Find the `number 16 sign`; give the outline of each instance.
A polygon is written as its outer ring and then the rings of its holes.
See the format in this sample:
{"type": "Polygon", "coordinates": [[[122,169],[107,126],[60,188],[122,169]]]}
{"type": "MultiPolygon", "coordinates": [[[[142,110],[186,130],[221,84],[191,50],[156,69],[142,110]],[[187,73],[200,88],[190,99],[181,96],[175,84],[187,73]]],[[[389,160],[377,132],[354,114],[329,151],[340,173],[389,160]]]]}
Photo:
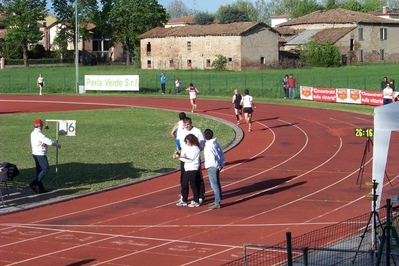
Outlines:
{"type": "Polygon", "coordinates": [[[63,120],[59,121],[59,135],[70,136],[76,136],[76,120],[63,120]]]}

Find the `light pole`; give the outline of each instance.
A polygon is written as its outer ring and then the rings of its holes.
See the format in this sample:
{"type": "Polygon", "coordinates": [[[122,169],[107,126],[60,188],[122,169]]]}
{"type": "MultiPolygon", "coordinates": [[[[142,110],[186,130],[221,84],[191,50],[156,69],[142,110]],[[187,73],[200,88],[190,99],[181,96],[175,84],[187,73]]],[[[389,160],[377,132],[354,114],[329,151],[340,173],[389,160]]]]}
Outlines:
{"type": "Polygon", "coordinates": [[[78,16],[78,0],[75,0],[75,79],[76,93],[78,93],[79,79],[79,50],[78,46],[79,38],[78,16]]]}

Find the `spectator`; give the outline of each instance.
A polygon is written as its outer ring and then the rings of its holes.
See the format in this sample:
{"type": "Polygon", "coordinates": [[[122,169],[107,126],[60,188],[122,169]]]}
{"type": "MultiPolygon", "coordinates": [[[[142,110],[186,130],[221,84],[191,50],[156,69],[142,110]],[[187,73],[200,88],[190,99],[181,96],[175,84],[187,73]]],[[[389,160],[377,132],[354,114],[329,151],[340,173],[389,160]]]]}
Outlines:
{"type": "Polygon", "coordinates": [[[388,78],[387,77],[383,77],[383,79],[381,83],[381,90],[384,90],[386,87],[387,82],[388,84],[388,78]]]}
{"type": "Polygon", "coordinates": [[[166,74],[163,73],[159,74],[161,87],[162,93],[162,94],[166,94],[165,93],[166,82],[168,81],[168,78],[164,75],[166,74]]]}
{"type": "Polygon", "coordinates": [[[223,151],[218,142],[216,138],[213,138],[213,131],[209,129],[204,130],[205,141],[206,139],[204,151],[205,167],[208,171],[208,175],[211,187],[214,192],[214,202],[209,204],[209,209],[219,209],[221,206],[221,196],[222,194],[220,182],[220,173],[225,163],[225,159],[223,151]]]}
{"type": "Polygon", "coordinates": [[[288,74],[286,75],[285,76],[282,82],[283,86],[284,96],[284,98],[288,98],[289,97],[289,93],[288,78],[289,78],[288,74]]]}
{"type": "Polygon", "coordinates": [[[181,83],[179,79],[180,78],[176,78],[175,83],[175,93],[178,94],[179,94],[180,90],[181,83]]]}
{"type": "Polygon", "coordinates": [[[294,79],[293,74],[290,74],[288,79],[287,80],[288,87],[289,93],[288,91],[289,95],[290,100],[291,99],[295,99],[296,97],[296,92],[297,82],[295,78],[294,79]]]}
{"type": "Polygon", "coordinates": [[[383,105],[390,104],[388,103],[392,103],[393,93],[393,91],[391,87],[390,88],[390,83],[388,83],[387,82],[386,87],[383,91],[383,105]]]}

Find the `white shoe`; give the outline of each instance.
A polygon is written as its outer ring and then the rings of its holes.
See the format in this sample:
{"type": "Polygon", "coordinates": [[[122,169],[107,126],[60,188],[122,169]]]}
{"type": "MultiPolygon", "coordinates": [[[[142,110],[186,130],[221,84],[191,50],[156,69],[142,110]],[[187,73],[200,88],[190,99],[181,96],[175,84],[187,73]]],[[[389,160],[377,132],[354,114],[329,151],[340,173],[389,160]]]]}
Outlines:
{"type": "Polygon", "coordinates": [[[200,205],[200,204],[194,201],[191,202],[191,203],[186,206],[191,207],[199,207],[200,205]]]}
{"type": "Polygon", "coordinates": [[[199,204],[202,204],[203,200],[202,198],[199,198],[199,204]]]}
{"type": "Polygon", "coordinates": [[[183,201],[180,201],[176,203],[176,206],[187,206],[188,204],[187,203],[183,201]]]}

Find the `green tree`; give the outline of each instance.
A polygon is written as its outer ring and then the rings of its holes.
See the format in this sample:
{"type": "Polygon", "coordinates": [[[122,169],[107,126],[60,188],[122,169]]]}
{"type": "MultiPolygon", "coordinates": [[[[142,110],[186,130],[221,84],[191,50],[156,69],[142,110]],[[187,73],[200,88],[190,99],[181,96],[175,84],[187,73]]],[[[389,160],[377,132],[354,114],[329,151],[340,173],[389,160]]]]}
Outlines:
{"type": "Polygon", "coordinates": [[[295,9],[290,12],[292,18],[296,18],[301,17],[316,11],[318,10],[322,10],[325,8],[319,4],[318,4],[316,0],[301,0],[298,5],[295,9]]]}
{"type": "Polygon", "coordinates": [[[361,12],[363,8],[362,4],[355,0],[350,0],[346,2],[342,5],[342,8],[353,11],[361,12]]]}
{"type": "Polygon", "coordinates": [[[334,45],[328,40],[324,43],[321,44],[316,41],[312,40],[306,44],[299,47],[300,55],[301,60],[305,62],[308,66],[319,67],[339,67],[340,63],[341,56],[338,47],[334,45]]]}
{"type": "Polygon", "coordinates": [[[114,37],[113,41],[122,43],[126,52],[126,59],[127,64],[130,64],[130,53],[134,53],[136,47],[139,47],[140,43],[138,36],[143,33],[158,26],[163,26],[167,21],[169,17],[164,7],[159,4],[157,0],[115,0],[114,4],[111,10],[109,19],[113,22],[114,37]]]}
{"type": "Polygon", "coordinates": [[[46,8],[46,4],[45,0],[2,0],[0,7],[0,14],[4,15],[1,23],[6,26],[6,30],[4,38],[5,42],[16,45],[22,50],[24,65],[28,68],[28,45],[36,43],[43,38],[43,34],[37,26],[37,22],[44,20],[47,11],[46,8]]]}
{"type": "MultiPolygon", "coordinates": [[[[381,9],[381,3],[379,1],[367,0],[366,0],[363,5],[361,11],[367,13],[365,12],[369,12],[381,9]]],[[[390,7],[392,7],[391,5],[390,7]]]]}
{"type": "Polygon", "coordinates": [[[215,19],[213,15],[208,13],[209,12],[200,12],[196,14],[194,20],[194,24],[201,25],[209,25],[213,23],[215,19]]]}
{"type": "Polygon", "coordinates": [[[244,22],[249,21],[249,19],[247,15],[243,12],[233,7],[230,7],[223,9],[220,14],[220,24],[227,24],[237,22],[244,22]]]}
{"type": "Polygon", "coordinates": [[[257,10],[251,0],[236,0],[236,2],[233,2],[231,5],[232,8],[235,8],[243,13],[247,16],[249,21],[258,21],[259,14],[259,10],[257,10]]]}
{"type": "MultiPolygon", "coordinates": [[[[75,38],[76,33],[75,28],[75,0],[53,0],[53,7],[55,14],[63,25],[61,32],[60,38],[66,38],[65,42],[66,41],[75,45],[75,38]]],[[[96,0],[79,0],[78,3],[77,10],[79,30],[79,36],[84,40],[91,39],[92,35],[88,27],[89,23],[93,23],[94,21],[95,13],[98,8],[96,0]]],[[[84,45],[85,43],[83,40],[83,47],[82,49],[83,55],[85,58],[85,49],[84,45]]]]}
{"type": "Polygon", "coordinates": [[[220,54],[218,54],[217,56],[216,54],[216,59],[213,61],[211,67],[214,69],[219,70],[223,70],[225,69],[225,65],[227,62],[227,58],[224,56],[220,54]]]}
{"type": "Polygon", "coordinates": [[[338,5],[337,5],[335,0],[327,0],[326,9],[333,9],[338,7],[338,5]]]}

